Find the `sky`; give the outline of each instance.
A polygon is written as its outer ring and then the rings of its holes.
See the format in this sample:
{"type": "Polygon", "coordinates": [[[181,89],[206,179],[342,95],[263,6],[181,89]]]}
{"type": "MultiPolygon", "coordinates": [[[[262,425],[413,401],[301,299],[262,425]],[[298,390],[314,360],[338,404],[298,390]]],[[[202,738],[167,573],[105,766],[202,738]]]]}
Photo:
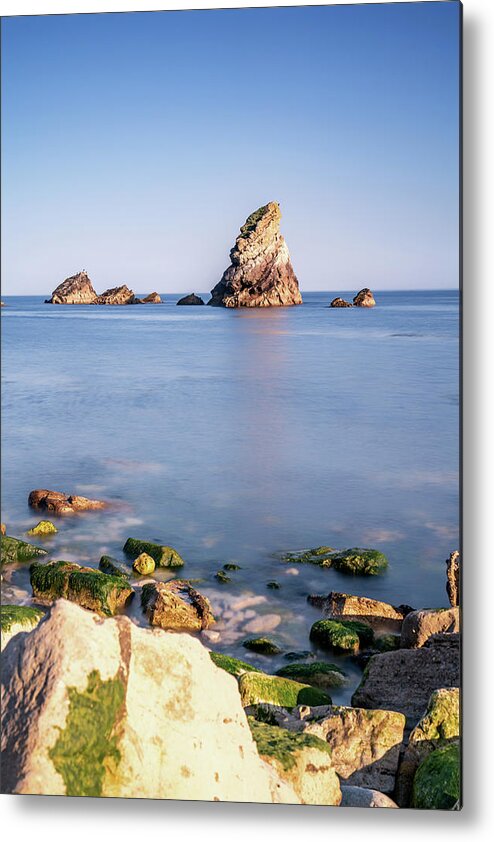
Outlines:
{"type": "Polygon", "coordinates": [[[124,282],[136,292],[205,292],[214,286],[229,263],[229,252],[247,215],[272,199],[281,203],[282,228],[302,290],[453,288],[458,285],[459,153],[459,3],[441,2],[197,11],[15,17],[2,19],[2,294],[48,294],[65,278],[85,268],[98,292],[124,282]]]}

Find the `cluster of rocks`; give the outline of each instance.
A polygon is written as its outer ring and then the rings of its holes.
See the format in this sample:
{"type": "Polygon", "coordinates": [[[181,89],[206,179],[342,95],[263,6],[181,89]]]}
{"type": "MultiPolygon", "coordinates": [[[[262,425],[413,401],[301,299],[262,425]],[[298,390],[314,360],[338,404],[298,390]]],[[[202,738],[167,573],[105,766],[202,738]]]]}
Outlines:
{"type": "Polygon", "coordinates": [[[150,303],[154,304],[161,303],[161,298],[157,292],[153,292],[144,298],[138,298],[131,289],[124,285],[111,288],[98,295],[95,290],[89,277],[84,270],[75,275],[67,278],[53,290],[51,298],[46,300],[45,303],[56,304],[85,304],[118,305],[145,304],[150,303]]]}
{"type": "Polygon", "coordinates": [[[363,288],[353,297],[353,303],[347,301],[341,297],[337,297],[332,300],[329,306],[333,308],[363,307],[368,308],[374,307],[376,303],[373,294],[369,288],[363,288]]]}

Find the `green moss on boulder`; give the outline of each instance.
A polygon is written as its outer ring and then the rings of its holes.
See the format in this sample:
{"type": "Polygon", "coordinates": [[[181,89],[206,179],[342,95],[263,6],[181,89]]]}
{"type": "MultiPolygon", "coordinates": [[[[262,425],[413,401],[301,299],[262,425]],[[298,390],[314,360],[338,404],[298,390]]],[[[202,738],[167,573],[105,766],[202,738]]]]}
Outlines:
{"type": "Polygon", "coordinates": [[[31,606],[25,606],[6,604],[1,604],[0,609],[1,647],[3,650],[12,637],[21,632],[28,632],[35,628],[43,616],[43,612],[39,609],[31,606]]]}
{"type": "Polygon", "coordinates": [[[237,677],[247,672],[262,672],[257,667],[230,656],[221,653],[210,651],[210,655],[211,659],[216,666],[224,670],[235,677],[237,677]]]}
{"type": "Polygon", "coordinates": [[[460,748],[457,742],[444,747],[436,749],[420,764],[415,774],[413,787],[412,806],[421,809],[437,809],[452,810],[460,799],[460,748]]]}
{"type": "Polygon", "coordinates": [[[246,648],[259,654],[268,655],[276,655],[282,653],[280,647],[270,639],[266,637],[259,637],[255,638],[250,638],[243,641],[242,645],[246,648]]]}
{"type": "Polygon", "coordinates": [[[64,598],[76,603],[83,607],[105,616],[112,616],[124,607],[133,595],[133,590],[121,576],[112,576],[97,570],[66,561],[55,561],[44,565],[35,561],[30,567],[30,578],[34,597],[45,602],[50,602],[60,598],[64,598]]]}
{"type": "Polygon", "coordinates": [[[334,664],[323,662],[313,662],[307,663],[291,663],[276,671],[276,675],[294,680],[301,683],[323,688],[341,686],[345,681],[345,673],[341,668],[334,664]]]}
{"type": "Polygon", "coordinates": [[[315,622],[312,627],[310,633],[310,639],[323,648],[338,651],[348,651],[357,652],[361,645],[366,646],[371,644],[373,639],[373,630],[367,625],[357,621],[343,620],[339,621],[335,620],[324,619],[315,622]]]}
{"type": "Polygon", "coordinates": [[[52,522],[46,520],[38,521],[38,524],[27,532],[28,535],[47,535],[56,534],[58,531],[52,522]]]}
{"type": "Polygon", "coordinates": [[[219,570],[215,575],[215,579],[222,584],[226,584],[231,582],[231,577],[227,575],[227,573],[223,570],[219,570]]]}
{"type": "Polygon", "coordinates": [[[321,690],[286,678],[267,675],[263,673],[245,672],[239,678],[239,688],[243,707],[264,703],[276,705],[287,708],[292,708],[298,705],[305,705],[314,706],[331,704],[331,699],[329,695],[321,690]]]}
{"type": "Polygon", "coordinates": [[[332,547],[326,546],[322,546],[293,552],[283,553],[281,557],[284,562],[291,563],[313,564],[323,567],[330,567],[332,563],[331,558],[335,551],[332,547]]]}
{"type": "Polygon", "coordinates": [[[126,579],[130,579],[131,573],[126,564],[108,555],[103,555],[100,559],[99,568],[103,573],[115,576],[119,576],[126,579]]]}
{"type": "Polygon", "coordinates": [[[388,565],[387,557],[379,550],[356,548],[352,548],[331,554],[331,566],[339,572],[354,575],[378,575],[384,572],[388,565]]]}
{"type": "Polygon", "coordinates": [[[263,757],[275,758],[284,769],[288,770],[296,765],[296,754],[306,748],[317,748],[331,759],[331,749],[325,741],[314,735],[301,733],[294,733],[280,727],[262,723],[249,716],[248,722],[259,753],[263,757]]]}
{"type": "Polygon", "coordinates": [[[154,572],[156,567],[154,559],[146,552],[142,552],[133,562],[133,570],[141,575],[150,575],[154,572]]]}
{"type": "Polygon", "coordinates": [[[458,738],[460,734],[460,688],[440,688],[431,694],[426,712],[412,732],[410,742],[429,741],[444,741],[458,738]]]}
{"type": "Polygon", "coordinates": [[[400,648],[400,635],[393,634],[382,634],[375,637],[374,641],[374,645],[377,650],[382,653],[396,650],[400,648]]]}
{"type": "Polygon", "coordinates": [[[47,550],[13,537],[2,535],[0,539],[1,555],[1,564],[30,561],[34,558],[47,555],[47,550]]]}
{"type": "Polygon", "coordinates": [[[157,567],[170,567],[172,568],[184,566],[184,561],[178,552],[173,548],[166,545],[162,545],[134,538],[128,538],[124,546],[123,550],[131,559],[135,559],[144,552],[153,558],[157,567]]]}

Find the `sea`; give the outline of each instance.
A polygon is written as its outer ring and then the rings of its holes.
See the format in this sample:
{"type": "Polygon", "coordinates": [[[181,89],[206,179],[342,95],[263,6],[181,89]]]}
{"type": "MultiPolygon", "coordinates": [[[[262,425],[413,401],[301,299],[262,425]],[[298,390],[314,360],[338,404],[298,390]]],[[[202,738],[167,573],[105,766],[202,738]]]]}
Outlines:
{"type": "MultiPolygon", "coordinates": [[[[42,297],[5,297],[2,312],[2,518],[8,534],[20,537],[43,516],[27,507],[29,491],[43,487],[110,501],[110,509],[57,519],[58,534],[42,540],[52,558],[72,560],[96,568],[102,553],[123,559],[122,547],[129,536],[174,546],[186,561],[178,576],[197,579],[196,587],[209,597],[218,620],[217,634],[202,639],[212,649],[231,654],[271,672],[286,664],[285,653],[304,649],[345,668],[346,684],[332,693],[335,702],[347,703],[362,674],[356,661],[316,650],[309,640],[310,627],[322,614],[307,601],[308,595],[339,591],[417,607],[446,607],[445,560],[459,542],[459,295],[457,291],[375,291],[376,308],[330,309],[327,304],[337,295],[351,299],[349,291],[303,292],[304,304],[296,307],[233,310],[203,306],[175,306],[180,295],[165,294],[160,306],[48,306],[42,297]],[[354,577],[309,565],[286,564],[279,554],[320,545],[377,548],[386,554],[390,568],[380,577],[354,577]],[[243,648],[245,638],[267,634],[283,651],[278,657],[257,655],[243,648]],[[214,576],[226,563],[240,566],[223,585],[214,576]]],[[[28,563],[5,568],[2,586],[3,601],[31,604],[28,563]]],[[[147,625],[136,597],[129,611],[135,622],[147,625]]],[[[164,579],[175,574],[160,570],[156,575],[164,579]]]]}

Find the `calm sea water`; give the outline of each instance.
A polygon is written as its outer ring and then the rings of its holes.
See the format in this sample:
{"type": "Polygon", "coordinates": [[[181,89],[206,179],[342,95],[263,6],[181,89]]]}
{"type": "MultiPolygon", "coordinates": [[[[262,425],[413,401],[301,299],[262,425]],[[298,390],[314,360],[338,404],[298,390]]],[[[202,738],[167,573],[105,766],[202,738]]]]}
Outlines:
{"type": "MultiPolygon", "coordinates": [[[[7,297],[2,312],[2,518],[11,534],[19,536],[40,518],[26,507],[29,490],[44,487],[112,500],[117,504],[109,511],[62,519],[58,535],[47,540],[53,556],[96,566],[103,552],[118,556],[128,535],[174,545],[187,561],[182,574],[204,580],[201,586],[228,624],[215,648],[267,665],[241,647],[249,622],[262,623],[285,649],[309,649],[308,630],[320,613],[306,603],[307,594],[339,590],[420,607],[446,605],[444,559],[458,544],[458,356],[459,304],[457,292],[378,292],[376,309],[330,310],[326,305],[337,293],[305,293],[303,307],[234,311],[205,307],[175,307],[178,296],[165,295],[166,304],[129,307],[47,306],[41,297],[7,297]],[[278,551],[319,545],[376,547],[387,553],[391,567],[383,577],[354,578],[304,565],[291,570],[274,556],[278,551]],[[220,586],[213,575],[227,561],[241,565],[230,585],[220,586]],[[281,583],[277,592],[265,588],[270,579],[281,583]],[[244,606],[246,597],[259,598],[244,606]]],[[[29,602],[28,565],[8,571],[3,587],[6,601],[29,602]]],[[[344,702],[359,677],[350,665],[350,685],[333,698],[344,702]]],[[[134,600],[133,617],[140,622],[139,600],[134,600]]]]}

